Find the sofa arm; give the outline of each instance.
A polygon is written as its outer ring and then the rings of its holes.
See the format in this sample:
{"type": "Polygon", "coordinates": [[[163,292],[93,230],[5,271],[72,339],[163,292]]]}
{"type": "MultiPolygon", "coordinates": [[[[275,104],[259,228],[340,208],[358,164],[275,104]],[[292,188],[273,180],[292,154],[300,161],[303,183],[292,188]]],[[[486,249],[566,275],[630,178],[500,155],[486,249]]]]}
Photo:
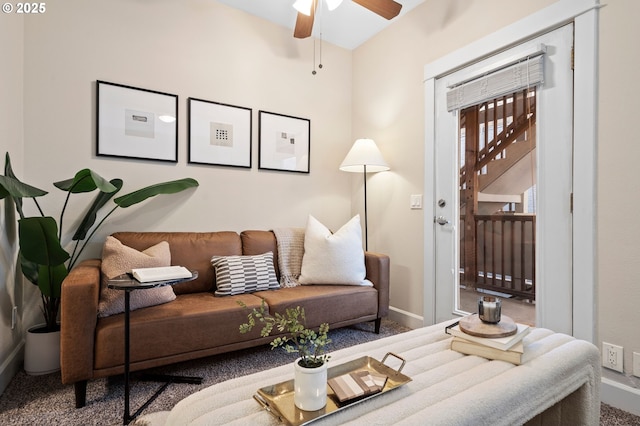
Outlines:
{"type": "Polygon", "coordinates": [[[89,379],[93,377],[94,344],[95,328],[96,328],[101,275],[101,261],[97,259],[90,259],[82,262],[70,271],[62,284],[61,295],[61,331],[60,350],[62,383],[68,384],[89,379]]]}
{"type": "Polygon", "coordinates": [[[365,252],[365,256],[366,278],[373,283],[378,292],[378,319],[387,316],[389,309],[389,296],[390,274],[390,260],[387,255],[370,252],[365,252]]]}

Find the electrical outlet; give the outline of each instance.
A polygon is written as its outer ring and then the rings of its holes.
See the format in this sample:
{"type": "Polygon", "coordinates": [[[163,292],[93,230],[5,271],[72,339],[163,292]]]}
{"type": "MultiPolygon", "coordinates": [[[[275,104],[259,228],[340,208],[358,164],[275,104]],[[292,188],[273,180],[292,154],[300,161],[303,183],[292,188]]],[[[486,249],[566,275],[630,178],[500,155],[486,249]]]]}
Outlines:
{"type": "Polygon", "coordinates": [[[623,347],[603,342],[602,345],[602,364],[604,367],[623,373],[623,347]]]}
{"type": "Polygon", "coordinates": [[[640,377],[640,353],[636,352],[633,352],[633,367],[632,374],[637,377],[640,377]]]}

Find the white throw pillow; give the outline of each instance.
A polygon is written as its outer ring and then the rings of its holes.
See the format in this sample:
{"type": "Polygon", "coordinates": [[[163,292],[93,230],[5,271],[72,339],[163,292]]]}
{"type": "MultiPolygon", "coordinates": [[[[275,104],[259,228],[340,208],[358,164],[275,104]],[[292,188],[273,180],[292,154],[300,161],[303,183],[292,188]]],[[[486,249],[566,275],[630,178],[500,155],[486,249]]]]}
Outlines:
{"type": "Polygon", "coordinates": [[[316,219],[310,215],[306,225],[304,244],[304,252],[299,282],[304,285],[317,284],[358,285],[372,286],[372,283],[365,279],[366,272],[362,244],[361,228],[359,215],[355,216],[344,225],[336,232],[332,234],[330,230],[316,219]]]}

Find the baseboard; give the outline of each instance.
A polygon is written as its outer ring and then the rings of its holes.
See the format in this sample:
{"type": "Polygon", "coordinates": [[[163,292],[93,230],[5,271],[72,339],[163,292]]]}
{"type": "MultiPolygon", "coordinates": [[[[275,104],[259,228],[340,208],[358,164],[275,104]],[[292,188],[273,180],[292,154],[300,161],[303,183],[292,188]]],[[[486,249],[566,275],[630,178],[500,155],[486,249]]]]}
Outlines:
{"type": "Polygon", "coordinates": [[[388,318],[406,327],[413,329],[424,327],[424,321],[423,317],[403,310],[401,309],[390,306],[389,311],[388,318]]]}
{"type": "Polygon", "coordinates": [[[24,340],[19,343],[0,366],[0,395],[1,395],[14,377],[22,367],[24,356],[24,340]]]}
{"type": "Polygon", "coordinates": [[[640,390],[603,377],[601,380],[601,401],[607,404],[638,416],[640,416],[640,390]]]}

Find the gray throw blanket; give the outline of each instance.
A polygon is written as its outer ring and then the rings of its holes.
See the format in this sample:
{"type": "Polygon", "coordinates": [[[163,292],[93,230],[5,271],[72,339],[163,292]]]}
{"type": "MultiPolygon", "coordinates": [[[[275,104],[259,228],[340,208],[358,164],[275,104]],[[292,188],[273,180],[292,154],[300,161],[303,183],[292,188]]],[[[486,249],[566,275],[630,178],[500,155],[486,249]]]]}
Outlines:
{"type": "Polygon", "coordinates": [[[280,283],[281,287],[294,287],[300,285],[298,279],[301,273],[302,260],[304,252],[304,242],[305,228],[277,228],[273,230],[276,237],[278,253],[278,264],[280,275],[280,283]]]}

